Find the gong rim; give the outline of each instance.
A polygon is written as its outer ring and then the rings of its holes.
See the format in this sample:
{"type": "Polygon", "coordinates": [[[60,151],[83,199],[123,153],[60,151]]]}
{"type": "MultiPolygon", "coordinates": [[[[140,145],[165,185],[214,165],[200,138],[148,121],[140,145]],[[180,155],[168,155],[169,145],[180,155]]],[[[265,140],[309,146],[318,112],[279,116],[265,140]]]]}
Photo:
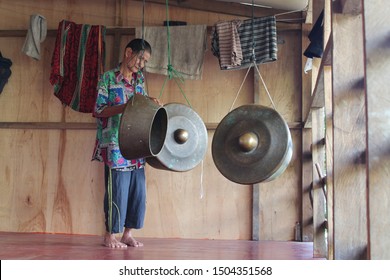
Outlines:
{"type": "Polygon", "coordinates": [[[166,135],[167,127],[167,121],[168,117],[165,108],[156,103],[147,96],[135,94],[127,103],[124,111],[121,116],[119,128],[118,139],[120,151],[123,157],[129,160],[149,157],[158,155],[163,147],[166,135]]]}
{"type": "Polygon", "coordinates": [[[164,144],[159,154],[154,157],[147,158],[147,161],[152,167],[160,169],[181,172],[190,170],[197,166],[203,159],[207,150],[208,140],[208,136],[206,127],[200,116],[190,107],[184,104],[178,103],[169,103],[164,105],[168,115],[168,123],[166,136],[164,144]],[[178,130],[182,130],[188,133],[188,138],[183,141],[178,141],[176,136],[178,130]]]}
{"type": "Polygon", "coordinates": [[[284,120],[277,111],[265,106],[251,104],[241,106],[232,111],[224,117],[217,127],[214,134],[212,144],[212,156],[217,169],[228,179],[236,183],[243,184],[252,184],[270,181],[282,174],[287,167],[292,157],[292,144],[290,132],[288,127],[284,120]],[[246,133],[251,133],[256,135],[258,139],[257,147],[249,151],[243,151],[238,143],[240,137],[246,133]]]}

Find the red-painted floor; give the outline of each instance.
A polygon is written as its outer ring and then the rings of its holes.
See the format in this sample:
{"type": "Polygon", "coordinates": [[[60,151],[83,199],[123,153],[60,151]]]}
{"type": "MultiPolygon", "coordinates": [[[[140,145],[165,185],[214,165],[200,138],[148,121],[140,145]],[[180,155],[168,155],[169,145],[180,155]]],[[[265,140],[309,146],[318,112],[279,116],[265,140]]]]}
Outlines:
{"type": "Polygon", "coordinates": [[[39,260],[126,260],[130,259],[135,260],[255,260],[316,260],[313,256],[313,244],[309,242],[252,241],[236,240],[205,240],[171,239],[138,238],[144,243],[144,247],[120,249],[113,249],[102,246],[102,236],[56,234],[22,233],[0,232],[0,260],[28,260],[32,259],[39,260]]]}

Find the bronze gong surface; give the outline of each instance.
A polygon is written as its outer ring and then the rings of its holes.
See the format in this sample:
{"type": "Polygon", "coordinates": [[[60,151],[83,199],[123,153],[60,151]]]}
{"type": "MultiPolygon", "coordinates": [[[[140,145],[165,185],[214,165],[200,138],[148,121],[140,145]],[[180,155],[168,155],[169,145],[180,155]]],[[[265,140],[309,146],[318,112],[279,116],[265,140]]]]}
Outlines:
{"type": "Polygon", "coordinates": [[[212,154],[214,162],[217,168],[227,179],[240,184],[253,184],[274,179],[282,173],[283,173],[292,157],[292,144],[290,132],[288,127],[284,120],[277,111],[265,106],[251,104],[240,106],[226,115],[218,125],[213,137],[212,146],[212,154]]]}
{"type": "Polygon", "coordinates": [[[121,117],[118,137],[121,154],[127,159],[135,159],[157,155],[161,150],[165,140],[167,128],[167,121],[168,117],[165,108],[157,104],[148,97],[136,93],[128,102],[121,117]]]}

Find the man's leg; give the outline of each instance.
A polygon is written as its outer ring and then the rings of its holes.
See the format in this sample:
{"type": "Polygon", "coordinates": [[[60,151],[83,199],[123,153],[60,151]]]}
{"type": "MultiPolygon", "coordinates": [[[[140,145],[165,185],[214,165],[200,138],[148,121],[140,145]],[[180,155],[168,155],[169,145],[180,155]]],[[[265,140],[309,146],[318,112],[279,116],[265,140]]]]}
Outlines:
{"type": "Polygon", "coordinates": [[[115,234],[122,232],[123,226],[124,224],[127,206],[127,200],[130,181],[130,172],[126,172],[111,170],[111,181],[110,178],[110,171],[108,167],[105,167],[105,173],[106,191],[104,201],[105,221],[106,229],[106,233],[104,239],[104,245],[111,248],[124,248],[128,246],[126,244],[117,240],[115,234]]]}
{"type": "Polygon", "coordinates": [[[143,227],[145,214],[146,210],[146,191],[145,172],[143,168],[132,171],[130,182],[130,189],[128,195],[128,206],[126,215],[125,226],[125,230],[122,237],[121,241],[129,246],[135,247],[139,247],[144,245],[142,243],[134,239],[132,235],[132,229],[139,229],[143,227]]]}

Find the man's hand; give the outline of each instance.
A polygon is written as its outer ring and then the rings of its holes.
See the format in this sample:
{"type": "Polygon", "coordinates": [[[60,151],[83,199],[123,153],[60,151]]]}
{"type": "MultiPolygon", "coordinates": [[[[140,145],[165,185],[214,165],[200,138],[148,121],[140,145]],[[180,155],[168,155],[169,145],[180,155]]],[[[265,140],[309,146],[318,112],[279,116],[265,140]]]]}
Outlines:
{"type": "Polygon", "coordinates": [[[164,105],[160,100],[154,97],[149,97],[149,98],[159,105],[162,106],[164,105]]]}

